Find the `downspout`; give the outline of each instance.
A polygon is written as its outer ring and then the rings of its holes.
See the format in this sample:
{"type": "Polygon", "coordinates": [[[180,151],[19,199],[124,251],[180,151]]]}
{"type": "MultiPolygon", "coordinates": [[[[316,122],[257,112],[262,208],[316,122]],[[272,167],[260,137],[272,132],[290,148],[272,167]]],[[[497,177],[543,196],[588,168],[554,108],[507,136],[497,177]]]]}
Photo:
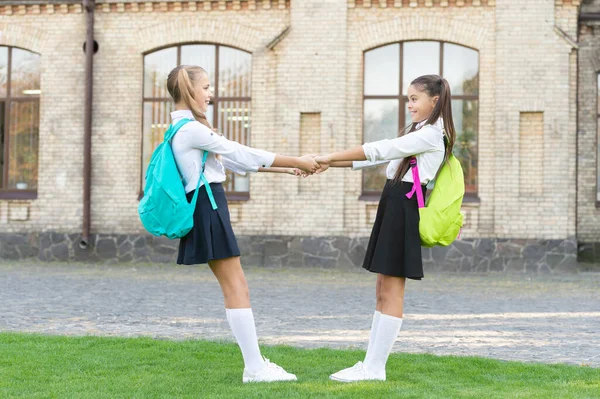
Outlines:
{"type": "Polygon", "coordinates": [[[83,7],[85,11],[87,32],[85,46],[86,61],[85,66],[86,85],[85,90],[84,119],[84,151],[83,180],[83,212],[82,237],[79,245],[83,250],[88,248],[90,225],[90,210],[91,188],[91,145],[92,123],[93,76],[94,33],[93,35],[95,0],[83,0],[83,7]]]}

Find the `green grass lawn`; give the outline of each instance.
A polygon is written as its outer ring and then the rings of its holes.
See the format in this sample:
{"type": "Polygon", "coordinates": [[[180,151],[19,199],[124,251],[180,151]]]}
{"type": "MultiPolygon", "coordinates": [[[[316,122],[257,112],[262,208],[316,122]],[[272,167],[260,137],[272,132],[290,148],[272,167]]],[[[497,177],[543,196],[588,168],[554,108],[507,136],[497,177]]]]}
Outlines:
{"type": "Polygon", "coordinates": [[[481,358],[402,354],[392,354],[388,363],[388,382],[369,382],[346,384],[328,381],[329,374],[352,365],[365,356],[363,351],[322,349],[308,350],[285,347],[263,347],[264,355],[298,376],[299,382],[260,384],[241,384],[243,364],[239,348],[233,344],[198,341],[175,341],[144,338],[63,337],[7,333],[0,333],[0,398],[24,397],[29,398],[170,398],[174,397],[229,398],[233,397],[250,398],[274,397],[279,398],[331,397],[350,398],[561,398],[600,398],[600,369],[576,366],[533,364],[499,361],[481,358]]]}

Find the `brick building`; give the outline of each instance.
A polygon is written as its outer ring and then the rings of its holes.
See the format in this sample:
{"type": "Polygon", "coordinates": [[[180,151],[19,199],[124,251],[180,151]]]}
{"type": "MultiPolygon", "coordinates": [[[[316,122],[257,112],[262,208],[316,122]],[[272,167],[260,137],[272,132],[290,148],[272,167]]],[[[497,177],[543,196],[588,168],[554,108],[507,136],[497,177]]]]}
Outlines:
{"type": "MultiPolygon", "coordinates": [[[[409,82],[419,74],[440,73],[450,81],[453,92],[453,112],[458,135],[456,152],[463,164],[468,191],[463,208],[466,223],[461,239],[450,247],[423,250],[427,267],[451,270],[503,270],[535,271],[574,267],[578,244],[589,255],[600,240],[596,195],[598,46],[592,22],[579,24],[579,14],[591,6],[575,0],[338,0],[174,1],[96,0],[94,37],[98,45],[94,56],[91,161],[90,246],[81,249],[84,130],[85,56],[82,46],[86,38],[85,12],[79,1],[0,1],[0,68],[3,129],[3,176],[0,186],[0,258],[145,260],[174,261],[174,243],[146,236],[136,214],[145,166],[168,121],[170,105],[164,84],[166,73],[179,63],[198,63],[210,72],[216,95],[208,116],[222,133],[246,144],[284,154],[324,153],[396,135],[408,122],[404,97],[409,82]],[[578,102],[578,79],[589,101],[578,102]],[[586,39],[586,56],[580,55],[579,33],[586,39]]],[[[382,185],[382,170],[364,171],[332,170],[315,178],[299,179],[284,175],[256,174],[249,177],[233,176],[228,185],[232,220],[247,263],[290,266],[311,265],[360,265],[382,185]]]]}

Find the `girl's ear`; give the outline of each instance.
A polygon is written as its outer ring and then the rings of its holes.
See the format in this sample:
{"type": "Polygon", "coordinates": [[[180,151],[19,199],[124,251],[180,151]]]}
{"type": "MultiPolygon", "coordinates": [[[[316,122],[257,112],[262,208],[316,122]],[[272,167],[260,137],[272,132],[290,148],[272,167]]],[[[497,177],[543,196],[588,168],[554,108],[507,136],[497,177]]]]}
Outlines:
{"type": "Polygon", "coordinates": [[[440,97],[441,96],[435,96],[433,97],[432,98],[432,102],[434,106],[436,105],[440,97]]]}

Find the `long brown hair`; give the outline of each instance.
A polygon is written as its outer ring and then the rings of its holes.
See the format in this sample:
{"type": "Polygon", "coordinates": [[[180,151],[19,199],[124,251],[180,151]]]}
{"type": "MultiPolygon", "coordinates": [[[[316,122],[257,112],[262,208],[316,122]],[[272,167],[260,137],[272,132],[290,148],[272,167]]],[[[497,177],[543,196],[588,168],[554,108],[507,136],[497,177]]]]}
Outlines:
{"type": "MultiPolygon", "coordinates": [[[[451,154],[455,140],[455,131],[452,117],[450,84],[446,80],[438,75],[423,75],[413,80],[411,83],[418,91],[426,92],[430,97],[440,96],[431,114],[426,121],[424,125],[434,125],[438,119],[442,117],[445,131],[446,145],[444,159],[446,163],[451,154]]],[[[394,178],[394,183],[399,183],[410,168],[410,157],[403,159],[394,178]]],[[[404,129],[404,134],[409,134],[417,130],[417,122],[414,122],[404,129]]]]}
{"type": "Polygon", "coordinates": [[[214,130],[208,121],[205,115],[200,109],[194,97],[194,84],[204,75],[208,75],[204,69],[198,66],[180,65],[175,68],[169,73],[167,81],[167,89],[176,104],[182,101],[190,110],[197,121],[203,124],[212,130],[214,130]]]}

